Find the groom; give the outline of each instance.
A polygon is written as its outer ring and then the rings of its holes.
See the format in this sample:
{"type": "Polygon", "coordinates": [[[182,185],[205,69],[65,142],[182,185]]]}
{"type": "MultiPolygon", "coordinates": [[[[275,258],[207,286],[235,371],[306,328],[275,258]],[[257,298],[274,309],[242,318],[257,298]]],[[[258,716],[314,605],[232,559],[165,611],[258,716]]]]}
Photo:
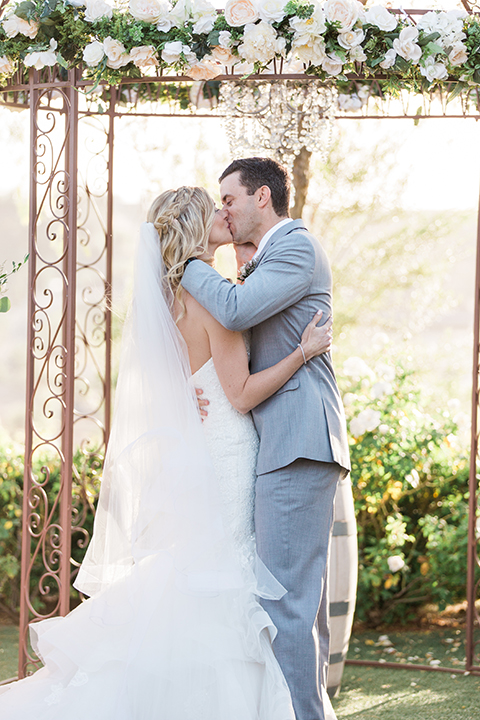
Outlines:
{"type": "MultiPolygon", "coordinates": [[[[326,590],[327,562],[333,515],[333,505],[337,484],[350,467],[344,414],[329,352],[309,361],[275,394],[252,411],[260,442],[257,469],[255,520],[257,548],[260,558],[288,592],[281,600],[262,602],[278,629],[274,650],[290,688],[297,720],[321,720],[325,718],[322,696],[325,692],[329,648],[328,603],[326,590]]],[[[317,310],[322,309],[324,321],[331,315],[331,271],[324,251],[302,222],[288,218],[290,186],[286,170],[272,159],[248,158],[232,162],[220,178],[221,199],[235,244],[252,243],[257,249],[253,259],[253,270],[242,285],[233,285],[205,263],[188,261],[182,284],[218,321],[231,330],[252,329],[250,367],[253,374],[276,363],[297,347],[303,330],[317,310]]]]}

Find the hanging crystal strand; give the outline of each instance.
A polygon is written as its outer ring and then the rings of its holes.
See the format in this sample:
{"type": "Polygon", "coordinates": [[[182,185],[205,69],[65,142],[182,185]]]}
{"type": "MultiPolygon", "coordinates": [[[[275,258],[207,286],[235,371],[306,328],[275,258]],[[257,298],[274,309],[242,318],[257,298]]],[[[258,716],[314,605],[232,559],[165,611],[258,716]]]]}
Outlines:
{"type": "Polygon", "coordinates": [[[221,86],[218,110],[225,118],[225,127],[232,157],[240,157],[255,154],[263,154],[275,158],[291,169],[295,158],[304,146],[309,151],[319,151],[325,157],[332,140],[333,127],[337,106],[337,90],[311,78],[308,81],[270,80],[232,82],[221,86]]]}

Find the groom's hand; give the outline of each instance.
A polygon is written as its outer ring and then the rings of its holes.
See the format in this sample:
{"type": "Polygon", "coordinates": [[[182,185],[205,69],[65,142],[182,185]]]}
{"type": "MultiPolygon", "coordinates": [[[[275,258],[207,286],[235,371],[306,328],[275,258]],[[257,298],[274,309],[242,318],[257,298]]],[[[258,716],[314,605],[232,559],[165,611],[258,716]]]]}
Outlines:
{"type": "Polygon", "coordinates": [[[196,393],[197,397],[197,401],[202,422],[203,422],[204,418],[208,417],[208,413],[205,408],[209,405],[208,399],[200,397],[204,391],[200,388],[195,388],[196,393]]]}
{"type": "Polygon", "coordinates": [[[237,263],[237,271],[239,272],[241,268],[246,263],[250,260],[256,252],[257,248],[254,244],[248,243],[236,244],[235,242],[233,246],[235,251],[237,263]]]}

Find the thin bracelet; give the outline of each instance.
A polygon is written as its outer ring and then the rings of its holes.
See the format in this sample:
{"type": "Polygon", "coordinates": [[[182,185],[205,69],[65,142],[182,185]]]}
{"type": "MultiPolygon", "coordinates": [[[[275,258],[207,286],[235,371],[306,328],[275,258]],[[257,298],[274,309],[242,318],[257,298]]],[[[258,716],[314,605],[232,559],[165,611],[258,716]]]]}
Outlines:
{"type": "Polygon", "coordinates": [[[304,363],[306,366],[307,362],[304,350],[300,342],[298,345],[298,346],[301,350],[303,357],[304,363]]]}

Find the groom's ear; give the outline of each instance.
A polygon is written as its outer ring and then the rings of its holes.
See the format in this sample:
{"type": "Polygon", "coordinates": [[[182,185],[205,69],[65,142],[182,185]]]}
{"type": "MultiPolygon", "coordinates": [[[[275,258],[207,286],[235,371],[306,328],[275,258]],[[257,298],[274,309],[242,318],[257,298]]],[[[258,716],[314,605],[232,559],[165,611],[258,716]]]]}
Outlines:
{"type": "Polygon", "coordinates": [[[255,194],[257,201],[257,206],[261,209],[266,208],[270,202],[271,204],[271,191],[269,187],[264,185],[257,189],[255,194]]]}

